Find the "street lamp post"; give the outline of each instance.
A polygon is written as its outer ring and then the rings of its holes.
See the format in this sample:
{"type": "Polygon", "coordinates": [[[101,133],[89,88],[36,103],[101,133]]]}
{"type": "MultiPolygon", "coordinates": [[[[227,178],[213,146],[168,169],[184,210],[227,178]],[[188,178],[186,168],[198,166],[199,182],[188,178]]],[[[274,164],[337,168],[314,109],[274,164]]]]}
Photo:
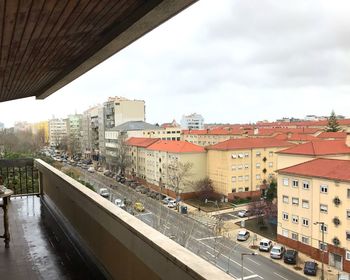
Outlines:
{"type": "Polygon", "coordinates": [[[241,253],[241,280],[245,279],[244,278],[244,269],[243,262],[244,256],[251,255],[256,256],[254,255],[259,255],[255,252],[251,253],[241,253]]]}
{"type": "MultiPolygon", "coordinates": [[[[321,257],[321,264],[322,268],[321,273],[321,280],[324,280],[324,261],[323,263],[324,257],[324,251],[322,247],[321,248],[322,252],[321,257]]],[[[322,233],[322,246],[324,246],[324,229],[325,223],[323,222],[315,222],[314,225],[320,225],[322,229],[321,231],[322,233]]]]}

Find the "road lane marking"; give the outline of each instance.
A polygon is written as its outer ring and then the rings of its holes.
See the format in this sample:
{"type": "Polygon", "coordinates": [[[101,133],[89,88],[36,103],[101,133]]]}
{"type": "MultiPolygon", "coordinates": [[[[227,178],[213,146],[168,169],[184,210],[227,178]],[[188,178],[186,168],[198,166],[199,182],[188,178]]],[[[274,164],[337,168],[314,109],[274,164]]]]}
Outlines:
{"type": "Polygon", "coordinates": [[[274,273],[274,274],[285,280],[288,280],[288,278],[286,278],[279,274],[275,272],[274,273]]]}
{"type": "Polygon", "coordinates": [[[258,278],[264,279],[264,278],[256,274],[252,275],[243,277],[243,279],[248,279],[255,278],[259,277],[258,278]]]}
{"type": "Polygon", "coordinates": [[[208,237],[196,239],[197,241],[208,240],[219,238],[222,238],[224,236],[211,236],[213,237],[208,237]]]}
{"type": "Polygon", "coordinates": [[[246,259],[249,260],[257,265],[261,266],[259,265],[261,264],[255,261],[250,258],[247,257],[246,259]]]}
{"type": "Polygon", "coordinates": [[[206,253],[210,255],[210,256],[214,258],[216,256],[210,253],[211,252],[206,251],[206,253]]]}

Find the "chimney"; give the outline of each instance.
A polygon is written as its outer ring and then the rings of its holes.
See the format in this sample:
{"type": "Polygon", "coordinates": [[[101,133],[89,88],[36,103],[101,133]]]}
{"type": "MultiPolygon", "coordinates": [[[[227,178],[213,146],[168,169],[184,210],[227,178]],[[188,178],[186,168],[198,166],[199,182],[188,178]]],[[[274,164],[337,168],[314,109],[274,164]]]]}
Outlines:
{"type": "Polygon", "coordinates": [[[346,144],[349,148],[350,146],[350,132],[347,132],[346,139],[346,144]]]}
{"type": "Polygon", "coordinates": [[[254,128],[254,133],[253,131],[254,135],[255,135],[259,134],[259,128],[254,128]]]}

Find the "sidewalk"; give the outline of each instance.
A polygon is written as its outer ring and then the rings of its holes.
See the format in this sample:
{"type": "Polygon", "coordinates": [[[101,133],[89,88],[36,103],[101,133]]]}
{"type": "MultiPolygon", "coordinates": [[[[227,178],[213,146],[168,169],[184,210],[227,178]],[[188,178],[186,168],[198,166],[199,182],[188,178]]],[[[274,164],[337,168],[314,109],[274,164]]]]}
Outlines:
{"type": "MultiPolygon", "coordinates": [[[[251,232],[251,236],[248,240],[243,242],[239,242],[239,244],[252,250],[257,252],[260,255],[264,256],[277,263],[309,279],[320,279],[321,275],[321,263],[317,261],[318,265],[318,269],[317,276],[310,276],[304,275],[303,270],[304,265],[305,261],[313,260],[308,256],[299,252],[298,257],[298,265],[303,269],[299,270],[294,269],[294,265],[289,265],[284,263],[283,260],[277,260],[270,258],[269,253],[261,252],[257,249],[255,250],[248,247],[253,244],[253,239],[256,234],[257,239],[254,243],[256,246],[263,237],[255,233],[251,232]]],[[[237,219],[239,220],[229,221],[225,222],[224,229],[230,239],[235,240],[238,233],[241,228],[237,225],[235,223],[243,219],[237,219]]],[[[338,280],[338,273],[342,273],[333,267],[331,267],[327,264],[324,264],[324,270],[325,280],[338,280]]],[[[275,241],[274,244],[278,244],[275,241]]]]}

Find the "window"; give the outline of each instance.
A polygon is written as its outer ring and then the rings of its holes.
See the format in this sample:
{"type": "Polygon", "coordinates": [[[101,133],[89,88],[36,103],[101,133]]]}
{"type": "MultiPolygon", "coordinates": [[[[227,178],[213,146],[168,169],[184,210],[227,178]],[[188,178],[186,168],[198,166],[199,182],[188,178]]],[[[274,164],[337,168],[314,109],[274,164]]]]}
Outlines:
{"type": "Polygon", "coordinates": [[[348,230],[346,233],[346,240],[350,240],[350,232],[348,230]]]}
{"type": "Polygon", "coordinates": [[[309,244],[309,237],[304,236],[303,235],[301,239],[302,243],[306,244],[309,244]]]}
{"type": "Polygon", "coordinates": [[[303,189],[308,190],[309,188],[309,181],[303,181],[303,189]]]}
{"type": "Polygon", "coordinates": [[[319,249],[323,251],[327,251],[327,244],[320,241],[319,242],[319,249]]]}
{"type": "Polygon", "coordinates": [[[232,193],[236,192],[236,188],[232,188],[232,193]]]}
{"type": "Polygon", "coordinates": [[[292,205],[299,205],[299,198],[294,198],[293,196],[292,201],[292,205]]]}
{"type": "Polygon", "coordinates": [[[236,165],[232,165],[232,170],[236,170],[236,165]]]}
{"type": "Polygon", "coordinates": [[[283,178],[283,185],[285,186],[289,186],[289,179],[287,178],[283,178]]]}
{"type": "Polygon", "coordinates": [[[309,206],[309,201],[307,200],[302,200],[302,206],[303,208],[307,208],[308,210],[309,206]]]}
{"type": "Polygon", "coordinates": [[[284,212],[282,212],[282,219],[284,220],[288,220],[289,218],[289,217],[288,213],[284,212]]]}
{"type": "Polygon", "coordinates": [[[232,182],[236,182],[236,176],[232,176],[232,182]]]}
{"type": "Polygon", "coordinates": [[[259,174],[257,174],[256,177],[257,180],[261,179],[261,175],[259,174]]]}
{"type": "Polygon", "coordinates": [[[289,203],[289,197],[284,195],[283,196],[283,203],[289,203]]]}
{"type": "Polygon", "coordinates": [[[249,153],[245,153],[244,155],[246,159],[247,158],[249,157],[249,153]]]}
{"type": "Polygon", "coordinates": [[[236,167],[240,170],[243,168],[243,165],[241,164],[236,167]]]}
{"type": "Polygon", "coordinates": [[[249,168],[248,164],[246,164],[244,165],[245,169],[248,169],[249,168]]]}
{"type": "Polygon", "coordinates": [[[320,212],[323,213],[328,213],[328,206],[324,204],[320,204],[320,212]]]}
{"type": "Polygon", "coordinates": [[[269,153],[269,157],[272,157],[273,156],[273,152],[270,151],[269,153]]]}
{"type": "Polygon", "coordinates": [[[249,175],[245,175],[245,181],[249,181],[249,175]]]}
{"type": "Polygon", "coordinates": [[[293,180],[292,183],[293,188],[294,187],[298,187],[299,185],[299,181],[297,180],[293,180]]]}
{"type": "Polygon", "coordinates": [[[273,162],[269,162],[269,165],[268,165],[271,169],[273,166],[273,162]]]}
{"type": "Polygon", "coordinates": [[[256,168],[259,169],[260,167],[260,163],[256,163],[256,168]]]}
{"type": "Polygon", "coordinates": [[[320,231],[326,233],[327,233],[328,228],[326,224],[320,224],[320,231]]]}
{"type": "Polygon", "coordinates": [[[260,157],[261,156],[261,152],[256,152],[256,157],[260,157]]]}
{"type": "Polygon", "coordinates": [[[293,240],[298,240],[298,234],[294,232],[292,232],[291,237],[293,240]]]}
{"type": "Polygon", "coordinates": [[[308,227],[309,225],[309,219],[303,218],[302,217],[302,222],[303,226],[308,227]]]}
{"type": "Polygon", "coordinates": [[[298,223],[298,221],[299,217],[295,215],[292,215],[292,222],[296,224],[298,223]]]}
{"type": "Polygon", "coordinates": [[[243,192],[243,187],[241,187],[237,190],[240,192],[243,192]]]}
{"type": "Polygon", "coordinates": [[[286,237],[290,236],[289,235],[289,234],[288,230],[284,229],[282,231],[282,235],[286,237]]]}
{"type": "Polygon", "coordinates": [[[246,192],[249,191],[249,187],[245,187],[245,190],[246,192]]]}
{"type": "Polygon", "coordinates": [[[238,176],[238,181],[243,181],[243,176],[238,176]]]}
{"type": "Polygon", "coordinates": [[[350,251],[346,251],[346,260],[348,260],[349,262],[350,258],[350,251]]]}
{"type": "Polygon", "coordinates": [[[347,219],[350,219],[350,210],[347,210],[347,219]]]}
{"type": "Polygon", "coordinates": [[[350,189],[347,189],[347,198],[350,198],[350,189]]]}
{"type": "Polygon", "coordinates": [[[231,155],[232,159],[236,159],[237,157],[237,155],[235,154],[233,154],[231,155]]]}
{"type": "Polygon", "coordinates": [[[240,153],[239,155],[238,153],[238,158],[243,158],[244,156],[244,154],[240,153]]]}
{"type": "Polygon", "coordinates": [[[323,193],[328,193],[328,185],[321,185],[320,188],[320,192],[323,193]]]}

